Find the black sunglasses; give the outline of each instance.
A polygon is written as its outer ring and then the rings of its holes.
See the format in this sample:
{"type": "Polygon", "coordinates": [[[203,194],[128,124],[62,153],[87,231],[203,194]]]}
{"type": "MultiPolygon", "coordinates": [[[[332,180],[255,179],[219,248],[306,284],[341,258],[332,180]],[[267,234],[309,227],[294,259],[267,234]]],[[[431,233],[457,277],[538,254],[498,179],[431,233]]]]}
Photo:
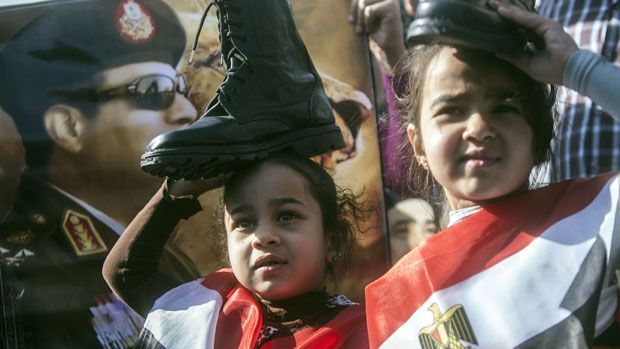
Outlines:
{"type": "Polygon", "coordinates": [[[138,108],[152,110],[163,110],[169,108],[174,101],[176,92],[185,95],[187,94],[187,83],[184,75],[178,75],[174,78],[166,75],[155,74],[140,77],[134,80],[129,84],[102,91],[95,92],[95,96],[101,103],[119,97],[128,97],[135,103],[138,108]]]}

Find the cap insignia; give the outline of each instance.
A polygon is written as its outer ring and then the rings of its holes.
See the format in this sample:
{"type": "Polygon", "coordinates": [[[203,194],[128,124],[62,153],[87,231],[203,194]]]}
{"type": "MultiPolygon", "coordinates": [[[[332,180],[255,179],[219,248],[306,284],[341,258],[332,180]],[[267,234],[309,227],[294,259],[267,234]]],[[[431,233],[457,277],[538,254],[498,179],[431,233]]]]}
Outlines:
{"type": "Polygon", "coordinates": [[[142,43],[150,40],[154,36],[155,28],[152,19],[147,9],[141,4],[135,0],[124,0],[119,3],[117,10],[117,24],[122,38],[131,43],[142,43]]]}
{"type": "Polygon", "coordinates": [[[65,235],[69,241],[75,252],[79,256],[85,256],[107,251],[107,248],[101,237],[95,228],[93,223],[89,216],[81,214],[69,209],[67,209],[64,214],[62,229],[65,235]]]}

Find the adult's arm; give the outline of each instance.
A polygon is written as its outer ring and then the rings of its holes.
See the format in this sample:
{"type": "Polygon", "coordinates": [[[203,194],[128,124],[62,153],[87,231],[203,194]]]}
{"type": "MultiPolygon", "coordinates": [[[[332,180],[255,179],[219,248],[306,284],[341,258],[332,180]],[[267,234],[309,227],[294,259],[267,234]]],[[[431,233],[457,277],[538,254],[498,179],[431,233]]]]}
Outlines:
{"type": "Polygon", "coordinates": [[[579,50],[572,55],[569,59],[564,72],[563,83],[565,86],[574,90],[581,94],[590,98],[599,105],[616,120],[620,122],[620,69],[600,55],[587,50],[579,50]]]}
{"type": "Polygon", "coordinates": [[[113,291],[129,306],[144,317],[152,306],[156,299],[172,288],[178,285],[179,281],[173,280],[158,271],[158,266],[165,244],[178,223],[182,219],[186,219],[201,210],[200,202],[192,196],[175,197],[168,195],[167,181],[151,199],[128,226],[108,255],[103,265],[103,276],[113,291]]]}

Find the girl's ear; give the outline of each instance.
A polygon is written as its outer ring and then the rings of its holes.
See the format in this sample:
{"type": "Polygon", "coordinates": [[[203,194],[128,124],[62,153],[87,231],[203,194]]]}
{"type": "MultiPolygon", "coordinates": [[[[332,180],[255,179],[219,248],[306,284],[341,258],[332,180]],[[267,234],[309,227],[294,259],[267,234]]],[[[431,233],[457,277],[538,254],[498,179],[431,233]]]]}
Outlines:
{"type": "Polygon", "coordinates": [[[327,263],[333,263],[337,257],[337,252],[335,246],[334,248],[333,234],[327,231],[326,236],[326,250],[325,259],[327,263]]]}
{"type": "Polygon", "coordinates": [[[428,170],[428,163],[424,148],[422,144],[421,138],[418,134],[418,131],[414,124],[409,123],[407,127],[407,134],[409,141],[412,146],[416,160],[424,169],[428,170]]]}
{"type": "Polygon", "coordinates": [[[49,137],[61,148],[72,153],[76,153],[81,150],[83,137],[82,133],[84,128],[84,116],[78,109],[64,104],[57,104],[48,108],[44,115],[44,124],[49,137]]]}
{"type": "Polygon", "coordinates": [[[325,259],[327,263],[332,263],[335,261],[337,253],[335,250],[331,249],[326,253],[325,259]]]}

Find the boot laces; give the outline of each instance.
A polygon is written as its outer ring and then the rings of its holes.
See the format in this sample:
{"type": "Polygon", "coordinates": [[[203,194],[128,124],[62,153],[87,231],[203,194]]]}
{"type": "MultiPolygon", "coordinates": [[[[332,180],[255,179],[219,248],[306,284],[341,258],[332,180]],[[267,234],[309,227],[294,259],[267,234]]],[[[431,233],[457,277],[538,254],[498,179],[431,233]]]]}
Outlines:
{"type": "MultiPolygon", "coordinates": [[[[242,85],[246,84],[246,79],[237,73],[239,69],[244,62],[247,62],[244,56],[237,52],[236,53],[236,49],[231,50],[229,56],[228,70],[227,71],[223,82],[218,89],[217,93],[222,96],[228,102],[232,101],[231,97],[226,94],[223,89],[227,82],[234,78],[242,85]]],[[[238,90],[234,87],[231,92],[236,95],[238,94],[238,90]]],[[[254,71],[252,67],[248,65],[248,72],[253,73],[254,71]]]]}
{"type": "MultiPolygon", "coordinates": [[[[219,40],[222,47],[221,65],[225,65],[224,58],[228,59],[229,54],[228,50],[223,46],[233,38],[246,42],[247,36],[240,31],[239,32],[235,31],[243,25],[242,21],[231,19],[229,15],[231,12],[235,13],[239,13],[243,11],[241,7],[233,5],[225,0],[211,0],[205,9],[201,18],[198,29],[194,38],[190,56],[189,63],[192,63],[198,44],[201,32],[208,13],[213,5],[217,8],[218,26],[218,30],[220,34],[219,40]]],[[[235,47],[234,42],[232,42],[232,46],[235,47]]]]}
{"type": "MultiPolygon", "coordinates": [[[[224,80],[215,94],[221,95],[227,102],[231,102],[231,98],[225,94],[223,89],[227,82],[234,78],[241,84],[245,84],[246,79],[236,74],[242,64],[247,62],[246,58],[236,46],[233,39],[247,41],[247,36],[239,29],[243,26],[243,22],[230,17],[230,13],[238,14],[244,10],[240,7],[232,4],[230,4],[230,0],[211,0],[208,4],[203,13],[192,47],[188,63],[192,63],[198,44],[201,32],[208,13],[215,4],[217,10],[218,24],[218,30],[220,34],[219,40],[221,45],[221,64],[227,68],[224,80]],[[225,47],[227,43],[233,44],[231,48],[225,47]]],[[[250,74],[254,72],[253,68],[248,66],[250,74]]],[[[232,92],[237,95],[237,89],[233,89],[232,92]]]]}
{"type": "MultiPolygon", "coordinates": [[[[211,0],[208,4],[202,15],[200,20],[198,29],[194,38],[190,55],[188,62],[189,63],[191,64],[193,62],[193,58],[195,54],[198,44],[201,32],[208,13],[213,5],[214,5],[216,0],[211,0]]],[[[219,24],[218,22],[218,26],[219,28],[219,24]]]]}

